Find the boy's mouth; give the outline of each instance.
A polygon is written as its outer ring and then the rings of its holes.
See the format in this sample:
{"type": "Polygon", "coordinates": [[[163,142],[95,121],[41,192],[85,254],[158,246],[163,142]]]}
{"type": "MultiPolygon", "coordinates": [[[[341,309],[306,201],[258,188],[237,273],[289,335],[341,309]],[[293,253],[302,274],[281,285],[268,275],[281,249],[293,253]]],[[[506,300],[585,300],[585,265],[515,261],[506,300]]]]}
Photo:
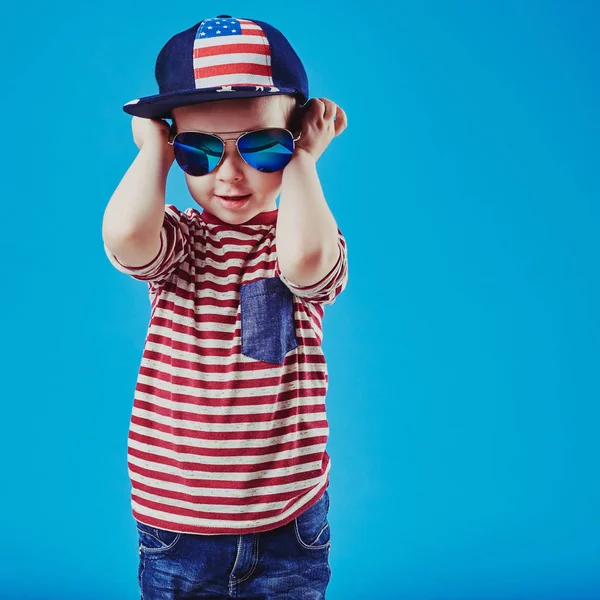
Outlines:
{"type": "Polygon", "coordinates": [[[246,205],[247,202],[250,198],[251,194],[247,194],[242,196],[222,196],[216,195],[216,196],[226,208],[241,208],[246,205]]]}

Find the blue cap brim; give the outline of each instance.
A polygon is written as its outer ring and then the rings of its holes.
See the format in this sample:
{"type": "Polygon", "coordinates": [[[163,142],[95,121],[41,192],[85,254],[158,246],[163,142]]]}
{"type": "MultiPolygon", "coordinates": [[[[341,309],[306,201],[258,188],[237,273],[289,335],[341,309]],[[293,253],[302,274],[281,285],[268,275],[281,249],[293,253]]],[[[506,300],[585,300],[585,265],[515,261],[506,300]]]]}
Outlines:
{"type": "Polygon", "coordinates": [[[262,90],[256,88],[262,86],[250,86],[244,87],[236,86],[235,91],[197,90],[176,93],[155,95],[133,100],[123,105],[123,110],[128,114],[145,118],[158,119],[172,119],[172,109],[178,107],[218,100],[246,98],[289,94],[298,96],[302,104],[306,103],[308,99],[296,89],[290,88],[279,88],[274,92],[266,88],[262,90]]]}

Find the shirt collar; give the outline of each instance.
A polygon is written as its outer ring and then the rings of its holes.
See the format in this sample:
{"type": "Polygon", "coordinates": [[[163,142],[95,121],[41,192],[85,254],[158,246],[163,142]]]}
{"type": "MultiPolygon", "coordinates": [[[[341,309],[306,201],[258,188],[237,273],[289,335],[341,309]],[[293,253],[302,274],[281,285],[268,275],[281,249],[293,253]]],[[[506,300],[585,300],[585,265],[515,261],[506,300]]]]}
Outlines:
{"type": "Polygon", "coordinates": [[[205,223],[235,227],[243,225],[256,225],[273,224],[277,222],[278,209],[263,212],[256,215],[244,223],[236,224],[231,224],[222,220],[215,215],[204,209],[201,216],[205,223]]]}

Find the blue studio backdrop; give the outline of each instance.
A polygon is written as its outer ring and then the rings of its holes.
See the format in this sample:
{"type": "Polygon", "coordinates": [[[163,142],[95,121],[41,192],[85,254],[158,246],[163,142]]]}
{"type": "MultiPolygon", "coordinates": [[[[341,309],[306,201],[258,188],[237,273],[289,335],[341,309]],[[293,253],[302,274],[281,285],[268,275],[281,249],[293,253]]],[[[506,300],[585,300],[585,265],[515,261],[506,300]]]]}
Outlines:
{"type": "MultiPolygon", "coordinates": [[[[2,462],[0,596],[10,600],[137,599],[137,534],[131,513],[125,449],[134,388],[150,311],[146,285],[114,270],[104,253],[100,226],[107,203],[137,153],[124,102],[157,92],[153,67],[160,48],[175,33],[204,18],[224,13],[267,21],[285,33],[306,66],[312,97],[329,97],[348,113],[348,127],[319,160],[318,169],[327,201],[348,243],[349,285],[333,306],[326,308],[324,347],[329,366],[331,567],[330,600],[590,600],[600,598],[599,370],[600,137],[600,5],[593,1],[455,1],[341,3],[219,2],[171,6],[156,2],[14,3],[4,8],[0,39],[3,62],[1,105],[3,117],[2,175],[4,271],[0,299],[3,322],[2,462]]],[[[195,205],[180,169],[173,165],[167,182],[167,201],[182,209],[195,205]]]]}

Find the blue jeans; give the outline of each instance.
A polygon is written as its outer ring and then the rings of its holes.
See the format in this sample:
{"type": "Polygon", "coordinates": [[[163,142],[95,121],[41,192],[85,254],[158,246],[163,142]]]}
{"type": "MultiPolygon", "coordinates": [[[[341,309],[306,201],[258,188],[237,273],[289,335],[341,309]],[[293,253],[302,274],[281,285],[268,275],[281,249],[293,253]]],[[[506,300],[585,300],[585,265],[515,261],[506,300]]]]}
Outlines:
{"type": "Polygon", "coordinates": [[[329,564],[330,532],[327,518],[329,507],[329,495],[327,489],[318,501],[288,524],[269,531],[245,534],[202,535],[172,532],[145,525],[136,520],[139,536],[139,556],[138,580],[142,600],[164,600],[193,599],[216,600],[244,599],[251,600],[324,600],[331,573],[329,564]]]}

